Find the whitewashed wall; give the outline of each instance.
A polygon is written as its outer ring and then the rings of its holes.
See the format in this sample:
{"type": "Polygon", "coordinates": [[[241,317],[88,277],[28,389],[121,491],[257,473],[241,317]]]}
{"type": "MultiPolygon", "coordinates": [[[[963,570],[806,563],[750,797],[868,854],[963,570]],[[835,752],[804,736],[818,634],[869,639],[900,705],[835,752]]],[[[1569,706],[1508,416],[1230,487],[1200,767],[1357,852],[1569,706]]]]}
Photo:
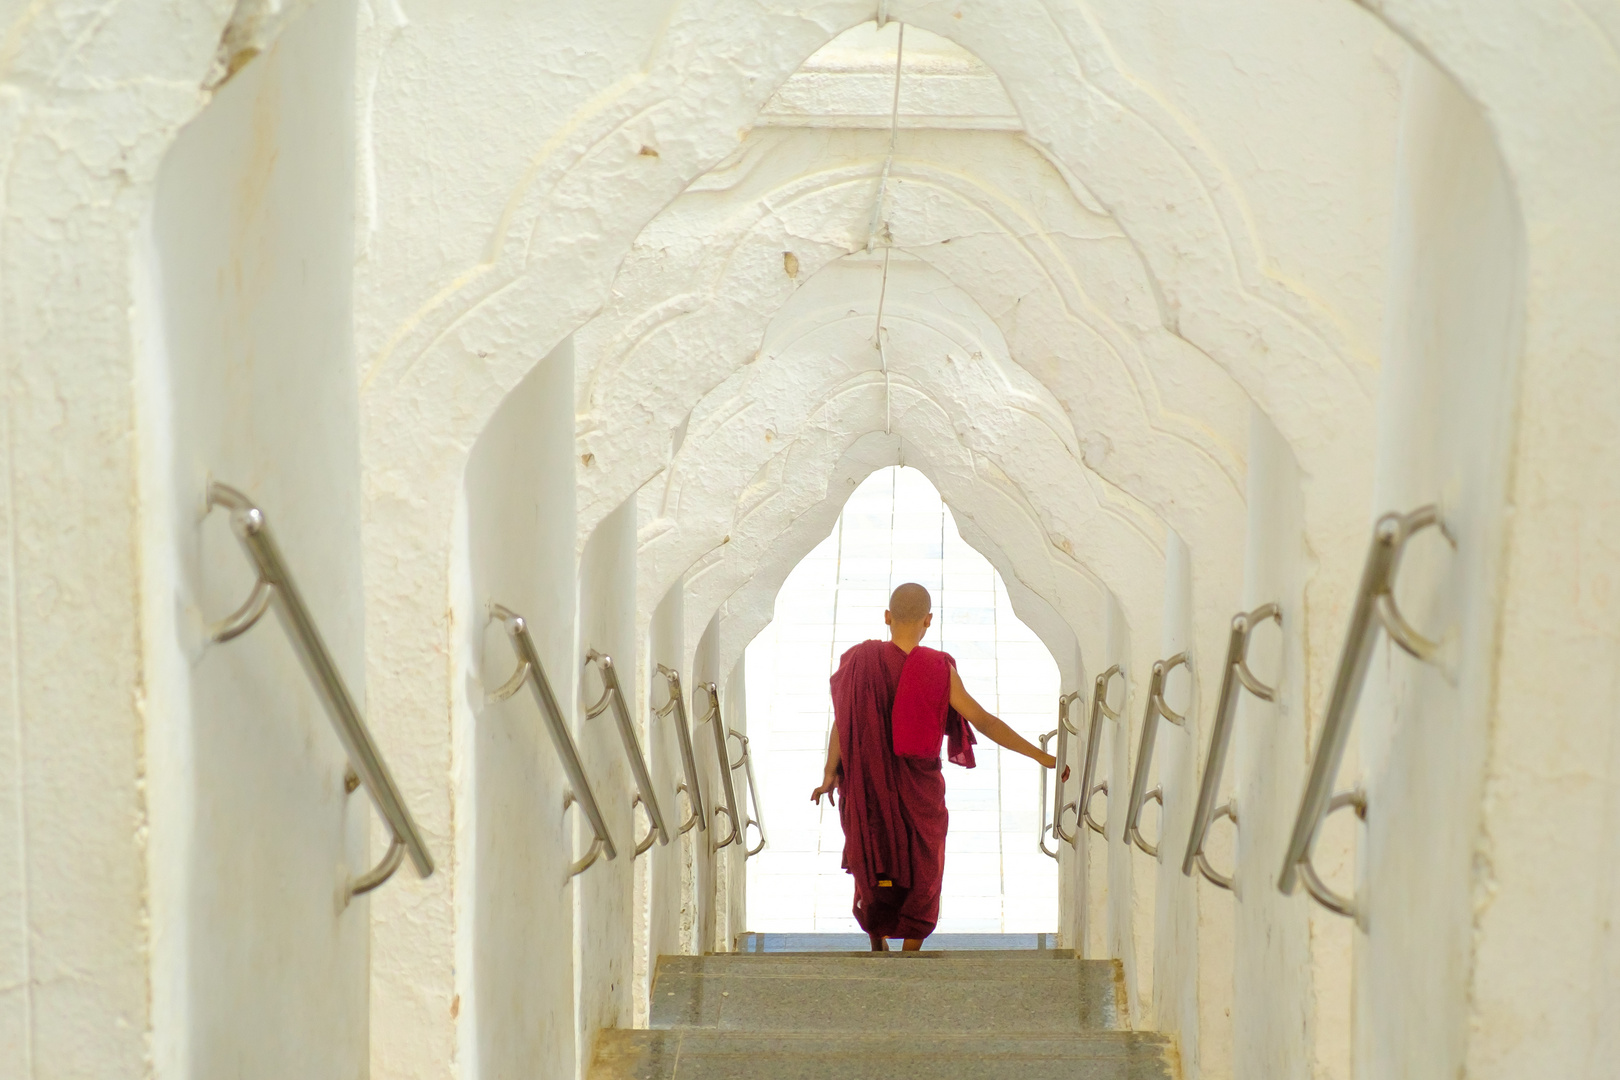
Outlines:
{"type": "MultiPolygon", "coordinates": [[[[354,7],[334,1],[295,21],[269,52],[226,84],[175,141],[159,173],[147,233],[141,397],[147,732],[154,1066],[163,1076],[351,1077],[364,1070],[368,1052],[369,899],[347,900],[348,880],[368,869],[387,844],[368,845],[374,812],[365,792],[345,793],[346,754],[281,622],[273,613],[235,641],[206,645],[205,623],[225,617],[247,598],[257,573],[230,530],[226,509],[201,516],[209,478],[239,487],[261,507],[342,676],[364,706],[358,416],[351,324],[354,7]]],[[[387,888],[413,889],[416,875],[407,862],[387,888]]]]}
{"type": "MultiPolygon", "coordinates": [[[[646,683],[650,686],[647,745],[652,771],[670,828],[676,830],[693,816],[694,803],[675,789],[687,781],[676,730],[682,714],[676,710],[661,718],[651,715],[650,708],[662,708],[669,699],[668,681],[657,671],[660,664],[680,673],[684,662],[684,580],[673,586],[651,616],[647,647],[646,683]]],[[[639,894],[638,930],[641,935],[635,962],[643,969],[638,973],[635,1005],[644,1011],[658,956],[682,953],[682,922],[697,900],[690,887],[689,867],[695,845],[707,842],[711,826],[706,812],[687,832],[667,845],[656,846],[645,857],[649,870],[639,894]]],[[[694,697],[683,672],[680,685],[694,758],[698,760],[704,744],[697,739],[702,732],[690,728],[696,718],[694,697]]],[[[699,799],[705,797],[699,782],[699,799]]]]}
{"type": "MultiPolygon", "coordinates": [[[[1251,413],[1248,493],[1250,525],[1245,562],[1244,611],[1275,602],[1282,610],[1282,623],[1261,625],[1250,634],[1249,668],[1277,693],[1273,704],[1243,692],[1231,737],[1225,785],[1239,811],[1234,840],[1228,822],[1215,825],[1205,847],[1218,870],[1234,867],[1234,956],[1230,976],[1234,1037],[1233,1075],[1346,1077],[1349,1065],[1351,926],[1300,895],[1285,898],[1276,886],[1306,770],[1319,733],[1306,709],[1307,643],[1300,629],[1310,562],[1304,541],[1302,479],[1292,453],[1265,416],[1251,413]]],[[[1317,863],[1333,881],[1344,880],[1355,843],[1347,821],[1332,822],[1317,840],[1317,863]]]]}
{"type": "MultiPolygon", "coordinates": [[[[580,665],[576,631],[571,419],[566,403],[573,376],[572,342],[565,342],[523,380],[498,410],[468,459],[453,603],[456,638],[453,721],[457,728],[453,774],[457,789],[457,858],[443,871],[457,875],[456,1010],[444,1020],[455,1024],[459,1067],[467,1078],[572,1074],[577,1054],[575,896],[590,877],[613,873],[628,859],[623,808],[612,818],[618,861],[598,864],[570,880],[569,865],[586,852],[594,834],[579,806],[563,812],[569,781],[530,687],[501,702],[486,702],[487,693],[507,682],[518,662],[505,622],[490,619],[489,606],[496,602],[524,616],[554,694],[576,733],[580,665]]],[[[587,767],[587,777],[608,813],[616,809],[620,792],[598,768],[587,767]]]]}
{"type": "Polygon", "coordinates": [[[1452,80],[1424,65],[1410,79],[1405,111],[1379,430],[1379,465],[1374,507],[1381,513],[1438,503],[1455,550],[1432,528],[1410,540],[1399,568],[1396,598],[1409,622],[1446,645],[1439,664],[1418,662],[1383,639],[1358,721],[1369,816],[1359,884],[1356,997],[1356,1073],[1381,1076],[1396,1068],[1439,1074],[1462,1072],[1468,1057],[1477,909],[1490,895],[1489,842],[1481,834],[1491,698],[1499,664],[1514,659],[1499,652],[1504,529],[1513,447],[1524,291],[1522,222],[1489,127],[1452,80]]]}
{"type": "MultiPolygon", "coordinates": [[[[581,876],[574,894],[577,1035],[582,1067],[587,1065],[597,1032],[605,1028],[629,1026],[632,1020],[635,844],[648,829],[646,812],[631,806],[636,790],[627,753],[611,707],[593,719],[581,719],[579,733],[580,752],[589,775],[597,785],[603,813],[622,855],[596,872],[581,876]]],[[[613,658],[629,703],[636,701],[636,507],[632,499],[604,519],[585,546],[578,574],[579,633],[576,664],[580,664],[592,648],[613,658]]],[[[594,664],[580,678],[580,707],[596,703],[603,685],[594,664]]]]}

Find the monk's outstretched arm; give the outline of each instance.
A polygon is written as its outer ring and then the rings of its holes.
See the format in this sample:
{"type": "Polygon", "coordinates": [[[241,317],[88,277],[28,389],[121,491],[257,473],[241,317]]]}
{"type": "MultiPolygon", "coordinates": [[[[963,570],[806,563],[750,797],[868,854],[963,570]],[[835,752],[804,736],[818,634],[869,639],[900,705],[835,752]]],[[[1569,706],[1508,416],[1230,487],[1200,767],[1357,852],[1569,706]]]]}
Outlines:
{"type": "Polygon", "coordinates": [[[826,764],[824,770],[823,784],[812,792],[812,801],[819,803],[820,798],[825,794],[836,806],[836,797],[833,793],[837,785],[838,774],[841,762],[841,754],[836,726],[830,732],[826,764]]]}
{"type": "Polygon", "coordinates": [[[966,690],[954,666],[950,672],[950,705],[976,729],[996,744],[1035,760],[1046,768],[1055,768],[1056,760],[1053,755],[1045,753],[1025,739],[1004,722],[984,709],[966,690]]]}

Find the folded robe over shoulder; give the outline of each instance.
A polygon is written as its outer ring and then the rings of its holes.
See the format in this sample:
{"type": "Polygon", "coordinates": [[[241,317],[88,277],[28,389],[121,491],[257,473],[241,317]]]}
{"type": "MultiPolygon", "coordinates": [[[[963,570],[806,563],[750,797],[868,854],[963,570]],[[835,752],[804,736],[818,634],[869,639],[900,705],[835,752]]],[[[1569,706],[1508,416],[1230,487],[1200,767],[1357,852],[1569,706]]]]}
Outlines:
{"type": "Polygon", "coordinates": [[[855,878],[855,919],[870,933],[891,937],[924,938],[937,923],[948,822],[940,757],[941,743],[950,735],[951,761],[972,767],[972,734],[959,714],[949,708],[949,673],[955,662],[945,653],[918,646],[909,655],[890,641],[869,640],[846,651],[831,682],[841,763],[839,810],[845,836],[843,867],[855,878]]]}

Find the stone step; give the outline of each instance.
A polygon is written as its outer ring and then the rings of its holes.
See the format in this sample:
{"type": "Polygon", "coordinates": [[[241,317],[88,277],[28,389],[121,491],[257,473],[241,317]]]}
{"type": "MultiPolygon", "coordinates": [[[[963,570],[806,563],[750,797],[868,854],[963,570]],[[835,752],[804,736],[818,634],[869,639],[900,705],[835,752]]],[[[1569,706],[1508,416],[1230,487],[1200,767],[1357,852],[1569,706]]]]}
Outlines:
{"type": "Polygon", "coordinates": [[[1119,970],[1115,962],[1051,958],[1041,962],[981,955],[871,954],[848,956],[829,955],[739,954],[660,957],[651,994],[650,1027],[785,1032],[895,1032],[1072,1033],[1121,1027],[1119,970]]]}
{"type": "Polygon", "coordinates": [[[610,1030],[601,1033],[587,1080],[851,1080],[1169,1080],[1177,1074],[1174,1048],[1166,1037],[1154,1033],[1113,1031],[1062,1035],[906,1034],[806,1034],[802,1033],[610,1030]]]}
{"type": "MultiPolygon", "coordinates": [[[[814,933],[744,932],[736,937],[736,952],[791,952],[824,951],[852,952],[869,950],[869,939],[862,933],[814,933]]],[[[1057,935],[1049,933],[936,933],[926,939],[927,949],[936,951],[987,950],[1049,951],[1057,949],[1057,935]]],[[[898,948],[899,942],[892,942],[893,947],[898,948]]]]}

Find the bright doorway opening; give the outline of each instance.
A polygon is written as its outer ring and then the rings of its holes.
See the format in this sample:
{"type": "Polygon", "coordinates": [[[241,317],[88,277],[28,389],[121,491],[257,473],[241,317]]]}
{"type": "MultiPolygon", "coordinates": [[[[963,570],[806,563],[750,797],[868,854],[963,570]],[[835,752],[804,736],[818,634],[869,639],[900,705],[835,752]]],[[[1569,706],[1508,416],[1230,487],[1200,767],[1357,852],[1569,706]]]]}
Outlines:
{"type": "MultiPolygon", "coordinates": [[[[843,651],[864,639],[887,637],[883,614],[891,588],[906,581],[920,582],[933,594],[935,620],[924,643],[953,654],[969,693],[1032,742],[1053,725],[1061,676],[1049,651],[1014,614],[1001,578],[986,559],[962,540],[936,488],[916,469],[893,467],[874,472],[851,496],[831,534],[791,572],[777,597],[774,620],[747,648],[748,725],[771,845],[747,863],[748,930],[786,933],[856,933],[851,878],[840,868],[843,840],[837,809],[808,801],[819,781],[832,718],[828,679],[843,651]]],[[[1057,864],[1038,850],[1040,771],[1034,762],[979,739],[975,770],[945,765],[950,826],[938,933],[1035,933],[1056,931],[1058,921],[1057,864]]]]}

